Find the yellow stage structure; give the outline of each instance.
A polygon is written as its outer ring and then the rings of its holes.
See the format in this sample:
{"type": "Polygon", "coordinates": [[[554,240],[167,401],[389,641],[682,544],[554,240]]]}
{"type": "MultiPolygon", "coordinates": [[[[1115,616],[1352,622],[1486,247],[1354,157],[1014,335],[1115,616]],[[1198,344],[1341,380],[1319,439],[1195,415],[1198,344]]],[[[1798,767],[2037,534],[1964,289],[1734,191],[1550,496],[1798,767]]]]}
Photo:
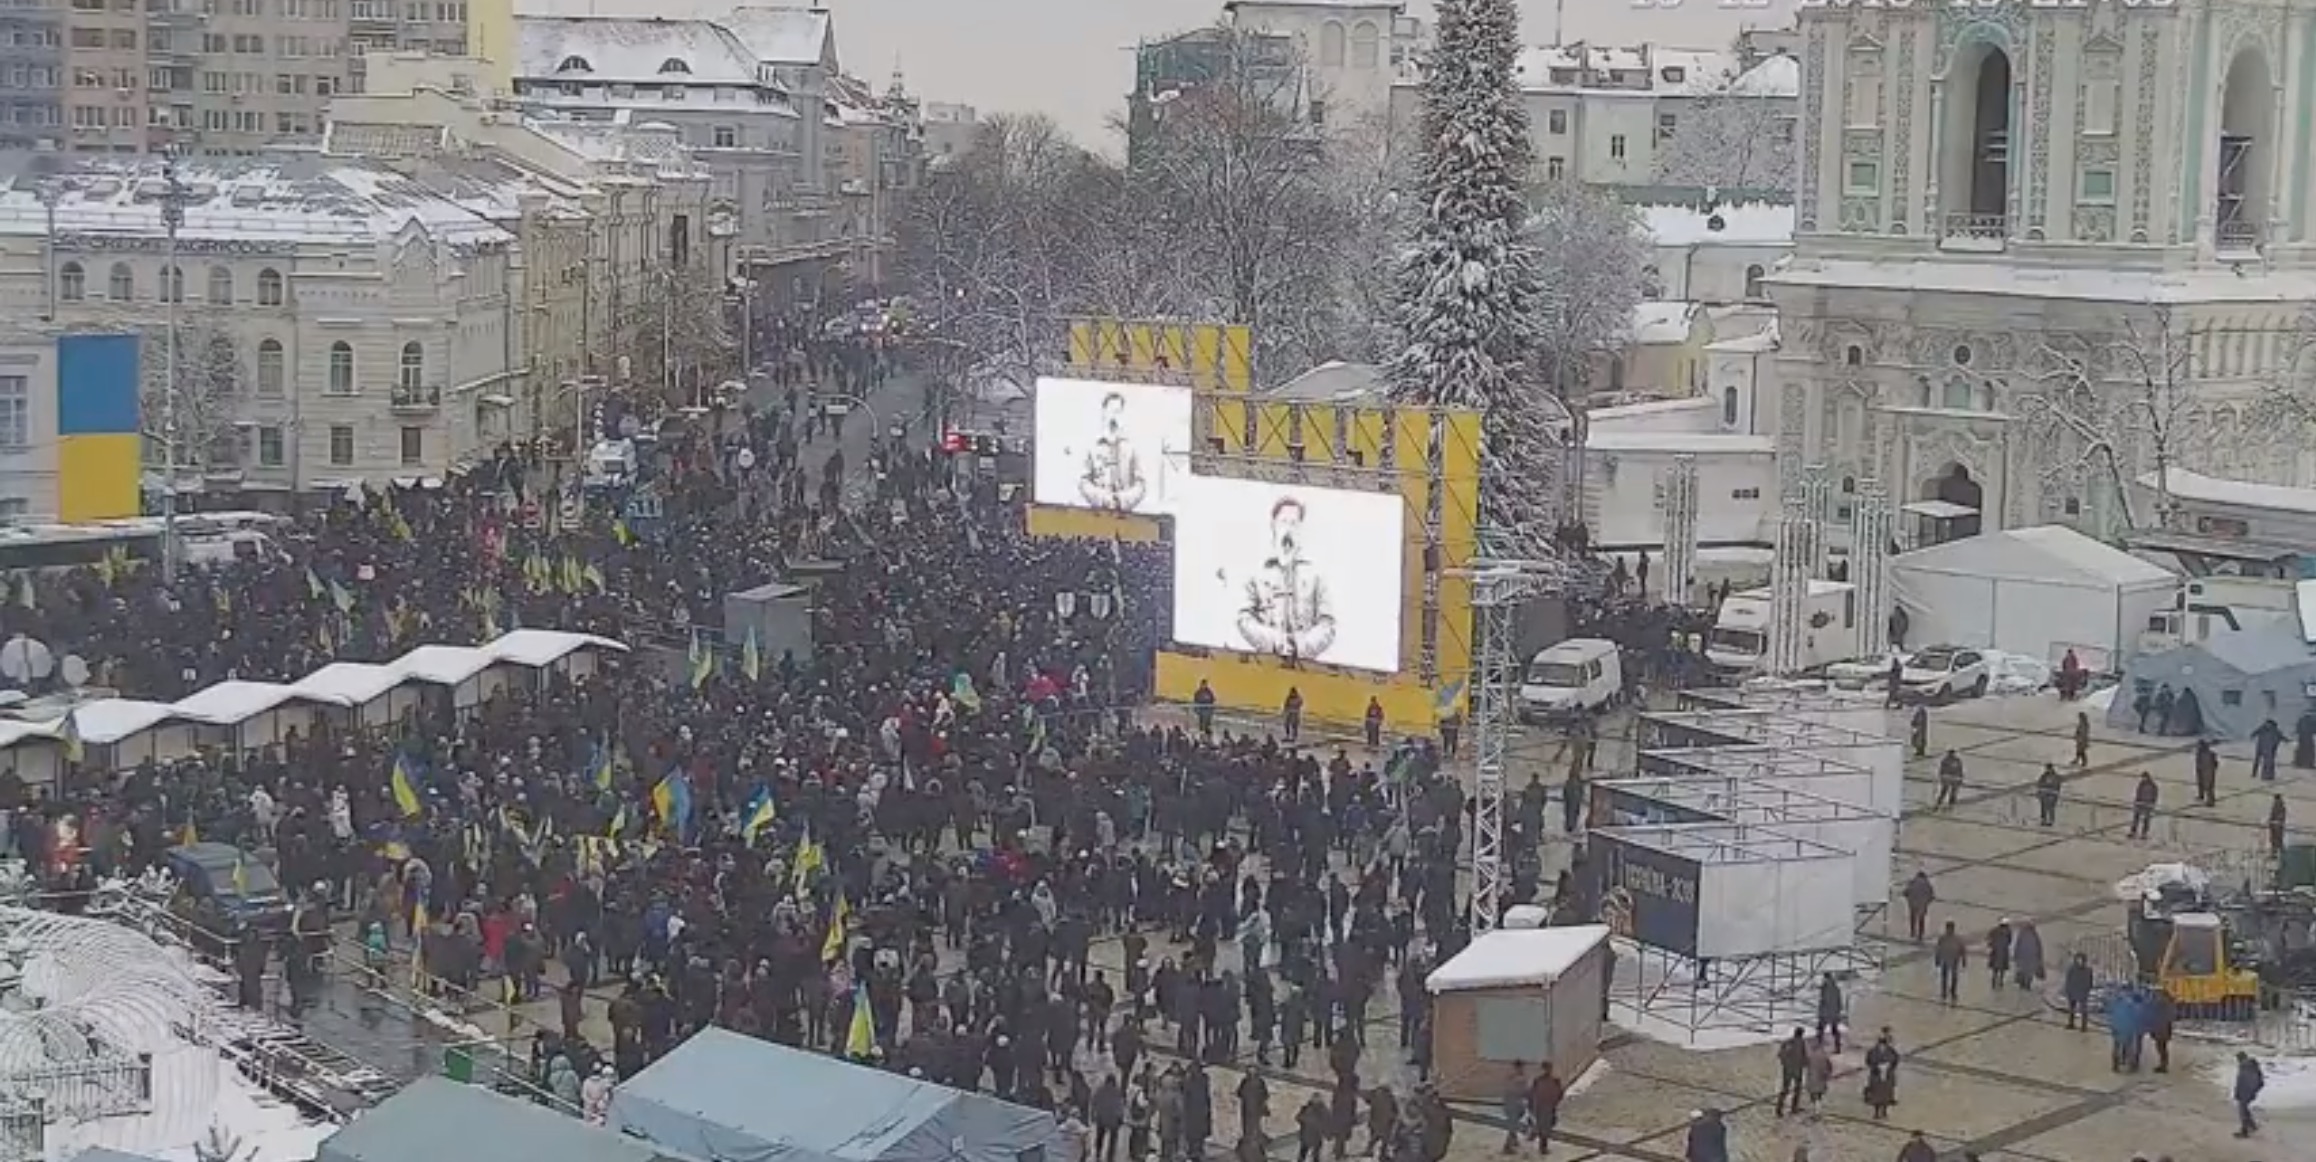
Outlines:
{"type": "Polygon", "coordinates": [[[1221,706],[1265,715],[1278,713],[1290,688],[1301,692],[1306,720],[1352,723],[1362,720],[1371,697],[1383,707],[1388,731],[1427,733],[1451,710],[1460,712],[1473,661],[1471,581],[1454,573],[1469,564],[1476,550],[1481,436],[1478,412],[1400,407],[1377,403],[1270,401],[1237,393],[1198,392],[1194,472],[1205,475],[1251,478],[1318,487],[1396,493],[1407,509],[1397,564],[1403,570],[1400,669],[1396,674],[1288,662],[1279,658],[1176,646],[1158,653],[1154,691],[1161,700],[1188,701],[1203,678],[1221,706]]]}
{"type": "MultiPolygon", "coordinates": [[[[1067,323],[1065,367],[1076,376],[1099,381],[1159,383],[1243,394],[1251,389],[1253,376],[1251,329],[1234,324],[1075,318],[1067,323]]],[[[1027,529],[1033,536],[1115,539],[1140,543],[1160,541],[1163,522],[1146,515],[1032,504],[1027,513],[1027,529]]]]}

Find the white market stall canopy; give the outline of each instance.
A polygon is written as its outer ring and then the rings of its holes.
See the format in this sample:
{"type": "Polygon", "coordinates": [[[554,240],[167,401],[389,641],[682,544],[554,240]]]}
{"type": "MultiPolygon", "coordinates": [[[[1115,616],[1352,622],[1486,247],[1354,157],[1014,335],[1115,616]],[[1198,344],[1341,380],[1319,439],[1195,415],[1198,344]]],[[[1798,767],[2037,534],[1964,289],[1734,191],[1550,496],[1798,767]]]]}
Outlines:
{"type": "Polygon", "coordinates": [[[1609,940],[1611,932],[1605,924],[1590,924],[1526,929],[1498,929],[1481,934],[1456,955],[1432,971],[1426,979],[1426,989],[1432,993],[1553,984],[1584,957],[1609,940]]]}
{"type": "MultiPolygon", "coordinates": [[[[511,667],[543,671],[583,651],[629,652],[626,644],[598,635],[542,630],[517,630],[478,647],[424,645],[387,664],[333,663],[295,683],[283,684],[231,680],[207,687],[173,704],[122,698],[102,698],[80,703],[68,715],[44,721],[0,720],[0,752],[35,743],[62,745],[67,736],[66,722],[83,745],[116,746],[154,732],[178,729],[187,733],[175,746],[154,745],[117,758],[117,766],[131,766],[147,755],[166,757],[158,752],[191,749],[191,729],[205,727],[237,731],[299,705],[359,710],[413,684],[444,686],[456,692],[479,690],[479,680],[491,671],[511,667]]],[[[479,697],[460,697],[461,705],[480,701],[479,697]]]]}

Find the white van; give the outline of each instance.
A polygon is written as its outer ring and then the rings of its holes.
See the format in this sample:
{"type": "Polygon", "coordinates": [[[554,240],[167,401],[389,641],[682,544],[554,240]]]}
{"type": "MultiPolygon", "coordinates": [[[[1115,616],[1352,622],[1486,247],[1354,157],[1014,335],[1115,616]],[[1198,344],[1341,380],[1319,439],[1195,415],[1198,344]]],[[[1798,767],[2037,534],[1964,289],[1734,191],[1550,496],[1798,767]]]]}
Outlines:
{"type": "Polygon", "coordinates": [[[1520,720],[1530,722],[1597,711],[1612,703],[1623,691],[1619,646],[1605,639],[1581,638],[1565,640],[1534,655],[1522,677],[1518,698],[1520,720]]]}

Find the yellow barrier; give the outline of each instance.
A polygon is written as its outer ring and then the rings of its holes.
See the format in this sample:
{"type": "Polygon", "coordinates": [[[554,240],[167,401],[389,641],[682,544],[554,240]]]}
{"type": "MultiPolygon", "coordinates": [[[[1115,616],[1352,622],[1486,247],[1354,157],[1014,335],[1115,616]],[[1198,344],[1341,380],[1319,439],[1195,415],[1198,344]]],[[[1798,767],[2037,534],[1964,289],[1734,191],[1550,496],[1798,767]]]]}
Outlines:
{"type": "Polygon", "coordinates": [[[1258,715],[1277,716],[1291,687],[1302,694],[1306,721],[1352,725],[1362,723],[1371,697],[1384,707],[1386,733],[1427,734],[1437,728],[1436,694],[1409,674],[1390,675],[1329,668],[1290,668],[1277,659],[1221,652],[1201,655],[1161,650],[1156,656],[1154,691],[1158,700],[1190,704],[1201,680],[1208,682],[1219,707],[1258,715]]]}
{"type": "Polygon", "coordinates": [[[1158,518],[1128,513],[1032,504],[1027,511],[1026,528],[1030,535],[1038,537],[1112,539],[1135,543],[1154,543],[1161,539],[1162,523],[1158,518]]]}

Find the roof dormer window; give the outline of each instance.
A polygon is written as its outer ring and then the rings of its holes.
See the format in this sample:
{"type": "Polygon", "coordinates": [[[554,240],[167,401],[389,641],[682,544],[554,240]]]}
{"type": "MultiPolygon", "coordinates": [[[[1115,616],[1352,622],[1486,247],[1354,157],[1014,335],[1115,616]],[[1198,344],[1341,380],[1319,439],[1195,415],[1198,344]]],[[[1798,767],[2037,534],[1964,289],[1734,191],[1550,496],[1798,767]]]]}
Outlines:
{"type": "Polygon", "coordinates": [[[660,75],[676,74],[690,74],[692,71],[686,62],[678,58],[671,57],[663,61],[657,70],[660,75]]]}
{"type": "Polygon", "coordinates": [[[589,61],[581,55],[571,55],[564,58],[558,65],[556,69],[556,73],[591,73],[593,69],[589,61]]]}
{"type": "Polygon", "coordinates": [[[1685,82],[1686,74],[1685,66],[1667,66],[1661,69],[1661,76],[1664,82],[1670,84],[1679,84],[1685,82]]]}

